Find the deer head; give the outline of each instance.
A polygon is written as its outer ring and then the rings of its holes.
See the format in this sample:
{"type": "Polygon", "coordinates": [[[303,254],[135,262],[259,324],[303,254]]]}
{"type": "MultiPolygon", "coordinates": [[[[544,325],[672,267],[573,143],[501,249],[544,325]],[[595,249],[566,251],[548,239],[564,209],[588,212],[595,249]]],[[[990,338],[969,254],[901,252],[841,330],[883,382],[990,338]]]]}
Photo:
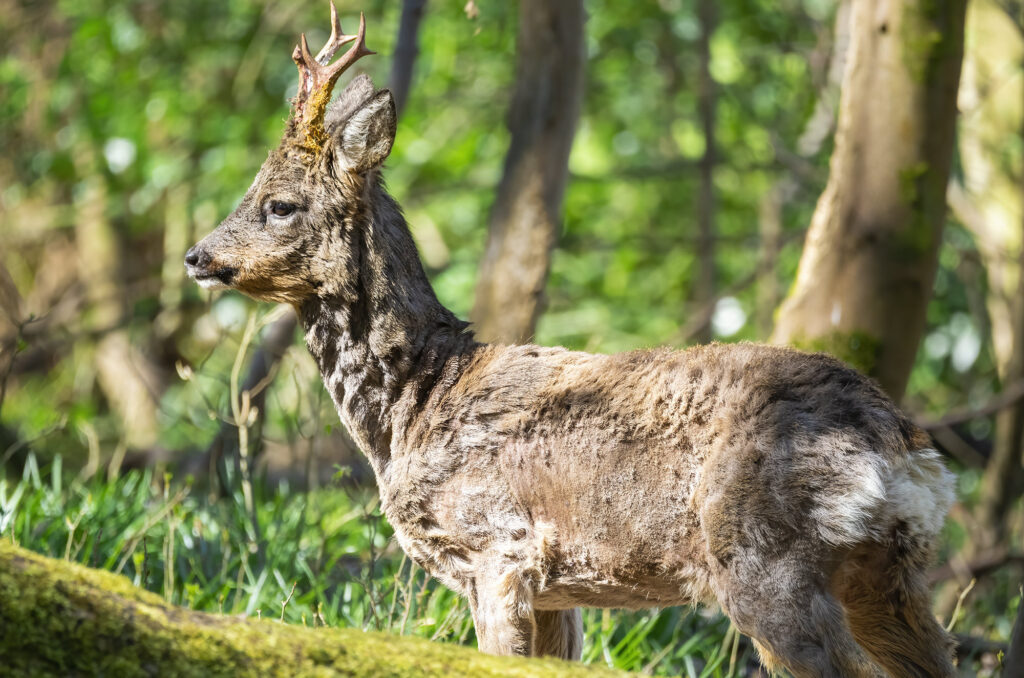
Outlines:
{"type": "Polygon", "coordinates": [[[185,263],[189,275],[205,288],[234,288],[254,298],[298,305],[327,284],[346,287],[346,278],[355,275],[355,234],[366,218],[369,189],[379,168],[391,151],[396,129],[396,110],[389,90],[375,90],[367,75],[355,78],[333,104],[329,103],[334,86],[340,75],[362,56],[373,54],[365,45],[365,19],[361,16],[357,35],[343,34],[333,1],[331,5],[332,35],[322,50],[312,58],[304,34],[292,54],[301,75],[292,113],[280,145],[270,153],[238,207],[216,229],[186,253],[185,263]],[[354,43],[336,63],[330,64],[340,46],[354,43]]]}

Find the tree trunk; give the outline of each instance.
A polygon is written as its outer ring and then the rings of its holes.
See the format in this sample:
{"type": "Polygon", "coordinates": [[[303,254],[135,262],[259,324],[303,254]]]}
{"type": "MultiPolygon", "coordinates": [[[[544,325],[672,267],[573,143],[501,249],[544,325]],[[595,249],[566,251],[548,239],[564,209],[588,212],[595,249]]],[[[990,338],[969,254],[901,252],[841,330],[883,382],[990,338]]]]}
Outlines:
{"type": "MultiPolygon", "coordinates": [[[[107,207],[107,189],[102,179],[86,179],[75,209],[75,240],[79,257],[78,271],[90,305],[89,319],[93,328],[119,327],[103,335],[96,345],[93,363],[96,379],[111,409],[119,417],[125,441],[131,449],[148,450],[154,446],[158,436],[157,407],[155,393],[159,391],[157,373],[148,360],[131,341],[129,331],[123,328],[126,298],[123,284],[119,276],[123,264],[117,232],[104,214],[107,207]]],[[[79,176],[89,176],[95,162],[83,162],[79,168],[79,176]]]]}
{"type": "Polygon", "coordinates": [[[711,58],[710,41],[716,27],[717,19],[716,0],[699,0],[697,6],[700,34],[698,45],[699,69],[697,83],[697,109],[705,144],[704,152],[698,164],[699,184],[696,203],[698,228],[697,249],[697,278],[695,288],[696,306],[703,317],[698,319],[699,327],[694,337],[697,342],[706,343],[712,340],[711,320],[714,310],[715,286],[715,256],[714,223],[715,201],[714,172],[716,161],[715,123],[716,93],[715,83],[710,70],[711,58]]]}
{"type": "Polygon", "coordinates": [[[1008,649],[1003,659],[1003,678],[1024,678],[1024,600],[1019,605],[1016,620],[1012,630],[1008,649]]]}
{"type": "Polygon", "coordinates": [[[759,236],[758,269],[756,291],[757,304],[755,319],[759,337],[768,337],[772,331],[774,320],[774,311],[781,297],[780,286],[777,273],[778,259],[782,243],[783,207],[795,184],[789,176],[775,183],[762,197],[759,204],[758,232],[759,236]]]}
{"type": "Polygon", "coordinates": [[[503,175],[490,216],[488,243],[480,266],[473,317],[478,335],[486,341],[511,342],[527,340],[533,335],[550,266],[551,253],[559,232],[563,197],[568,175],[568,159],[582,100],[584,57],[584,13],[582,0],[551,2],[544,0],[520,0],[516,84],[508,116],[511,138],[503,175]]]}
{"type": "Polygon", "coordinates": [[[419,29],[427,0],[404,0],[403,5],[390,76],[390,86],[398,114],[401,115],[407,101],[412,79],[415,62],[419,52],[419,29]]]}
{"type": "Polygon", "coordinates": [[[793,290],[781,308],[772,341],[829,351],[876,378],[891,397],[902,397],[925,323],[925,314],[933,283],[946,205],[945,197],[954,140],[957,89],[960,73],[966,0],[860,0],[853,4],[851,52],[844,80],[835,149],[831,160],[829,181],[813,217],[793,290]]]}
{"type": "MultiPolygon", "coordinates": [[[[783,297],[777,271],[778,261],[783,243],[783,210],[801,188],[794,169],[778,179],[763,195],[759,204],[759,239],[758,272],[755,320],[759,338],[767,338],[772,334],[775,321],[775,311],[783,297]]],[[[811,63],[825,62],[819,94],[813,111],[806,123],[796,145],[797,155],[801,158],[809,158],[819,153],[827,138],[833,134],[835,123],[835,110],[837,106],[849,50],[851,0],[840,0],[836,10],[833,29],[827,42],[821,41],[810,56],[811,63]]]]}
{"type": "Polygon", "coordinates": [[[197,612],[168,605],[160,597],[132,586],[126,578],[32,553],[0,540],[0,653],[5,677],[65,675],[252,677],[297,676],[386,676],[403,677],[438,676],[605,676],[622,675],[606,669],[552,660],[493,657],[466,647],[355,629],[309,628],[276,622],[197,612]]]}

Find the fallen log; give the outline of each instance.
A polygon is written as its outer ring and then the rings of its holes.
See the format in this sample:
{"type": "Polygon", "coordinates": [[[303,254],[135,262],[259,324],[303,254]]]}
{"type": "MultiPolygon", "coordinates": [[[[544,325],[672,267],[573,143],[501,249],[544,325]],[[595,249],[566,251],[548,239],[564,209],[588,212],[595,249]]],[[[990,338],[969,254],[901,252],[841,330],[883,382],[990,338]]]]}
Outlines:
{"type": "Polygon", "coordinates": [[[340,676],[386,676],[396,678],[435,676],[515,676],[544,678],[622,676],[606,668],[546,659],[492,657],[466,647],[357,629],[307,628],[274,621],[198,612],[170,605],[159,597],[134,586],[125,577],[38,555],[3,540],[0,544],[0,674],[7,676],[83,676],[238,677],[313,676],[325,678],[340,676]]]}

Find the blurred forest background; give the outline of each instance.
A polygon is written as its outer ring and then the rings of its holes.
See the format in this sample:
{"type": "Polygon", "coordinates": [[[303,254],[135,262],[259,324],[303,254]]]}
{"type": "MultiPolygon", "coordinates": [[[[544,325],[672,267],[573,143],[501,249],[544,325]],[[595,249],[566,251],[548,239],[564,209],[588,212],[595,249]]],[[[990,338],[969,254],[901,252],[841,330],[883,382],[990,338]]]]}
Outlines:
{"type": "MultiPolygon", "coordinates": [[[[347,27],[365,11],[373,56],[358,64],[380,86],[391,85],[401,108],[397,141],[384,175],[404,209],[441,302],[475,322],[482,336],[604,352],[709,341],[772,340],[832,352],[872,375],[931,433],[959,476],[959,493],[934,573],[936,613],[960,636],[964,675],[997,675],[1021,597],[1024,469],[1024,5],[1012,0],[945,1],[890,3],[905,9],[888,24],[872,0],[496,1],[344,0],[338,8],[347,27]]],[[[231,211],[281,134],[297,79],[290,51],[304,30],[316,49],[329,33],[327,2],[90,0],[25,2],[0,0],[0,535],[35,550],[123,573],[172,602],[206,610],[277,616],[289,623],[386,629],[460,643],[474,643],[467,606],[406,561],[379,513],[372,474],[341,426],[288,310],[256,304],[235,293],[208,295],[184,277],[183,253],[231,211]]],[[[636,613],[587,610],[584,660],[659,675],[757,675],[756,655],[716,612],[673,609],[636,613]]]]}

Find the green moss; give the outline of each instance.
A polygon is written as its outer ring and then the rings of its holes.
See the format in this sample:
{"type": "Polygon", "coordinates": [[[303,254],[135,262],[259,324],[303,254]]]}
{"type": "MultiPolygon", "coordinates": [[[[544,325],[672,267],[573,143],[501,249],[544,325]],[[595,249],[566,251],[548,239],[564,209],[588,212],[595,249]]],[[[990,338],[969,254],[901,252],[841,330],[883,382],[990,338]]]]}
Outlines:
{"type": "Polygon", "coordinates": [[[918,181],[928,172],[928,163],[921,161],[899,171],[899,181],[901,197],[906,204],[912,205],[918,200],[920,193],[918,186],[918,181]]]}
{"type": "Polygon", "coordinates": [[[928,181],[935,179],[928,176],[930,168],[927,162],[921,161],[901,170],[899,174],[899,182],[901,198],[911,212],[905,227],[894,232],[891,255],[897,261],[902,261],[908,258],[915,259],[926,255],[933,249],[936,235],[931,221],[924,212],[927,199],[928,181]]]}
{"type": "Polygon", "coordinates": [[[554,677],[624,675],[602,668],[553,660],[492,657],[464,647],[378,633],[366,633],[353,629],[310,629],[275,622],[201,613],[168,605],[161,598],[133,587],[126,578],[35,554],[0,541],[0,652],[5,676],[82,675],[195,677],[356,676],[387,676],[397,678],[432,676],[489,676],[554,677]]]}
{"type": "Polygon", "coordinates": [[[901,35],[903,63],[911,79],[916,83],[922,84],[927,82],[929,72],[935,62],[937,53],[943,42],[942,32],[936,27],[936,21],[942,10],[941,3],[937,3],[932,0],[918,0],[914,2],[905,2],[904,7],[904,15],[901,20],[901,35]]]}
{"type": "Polygon", "coordinates": [[[881,346],[881,340],[863,331],[853,331],[845,332],[836,330],[826,335],[810,338],[798,338],[790,342],[793,346],[807,351],[827,353],[843,361],[862,372],[871,375],[876,367],[881,346]]]}

